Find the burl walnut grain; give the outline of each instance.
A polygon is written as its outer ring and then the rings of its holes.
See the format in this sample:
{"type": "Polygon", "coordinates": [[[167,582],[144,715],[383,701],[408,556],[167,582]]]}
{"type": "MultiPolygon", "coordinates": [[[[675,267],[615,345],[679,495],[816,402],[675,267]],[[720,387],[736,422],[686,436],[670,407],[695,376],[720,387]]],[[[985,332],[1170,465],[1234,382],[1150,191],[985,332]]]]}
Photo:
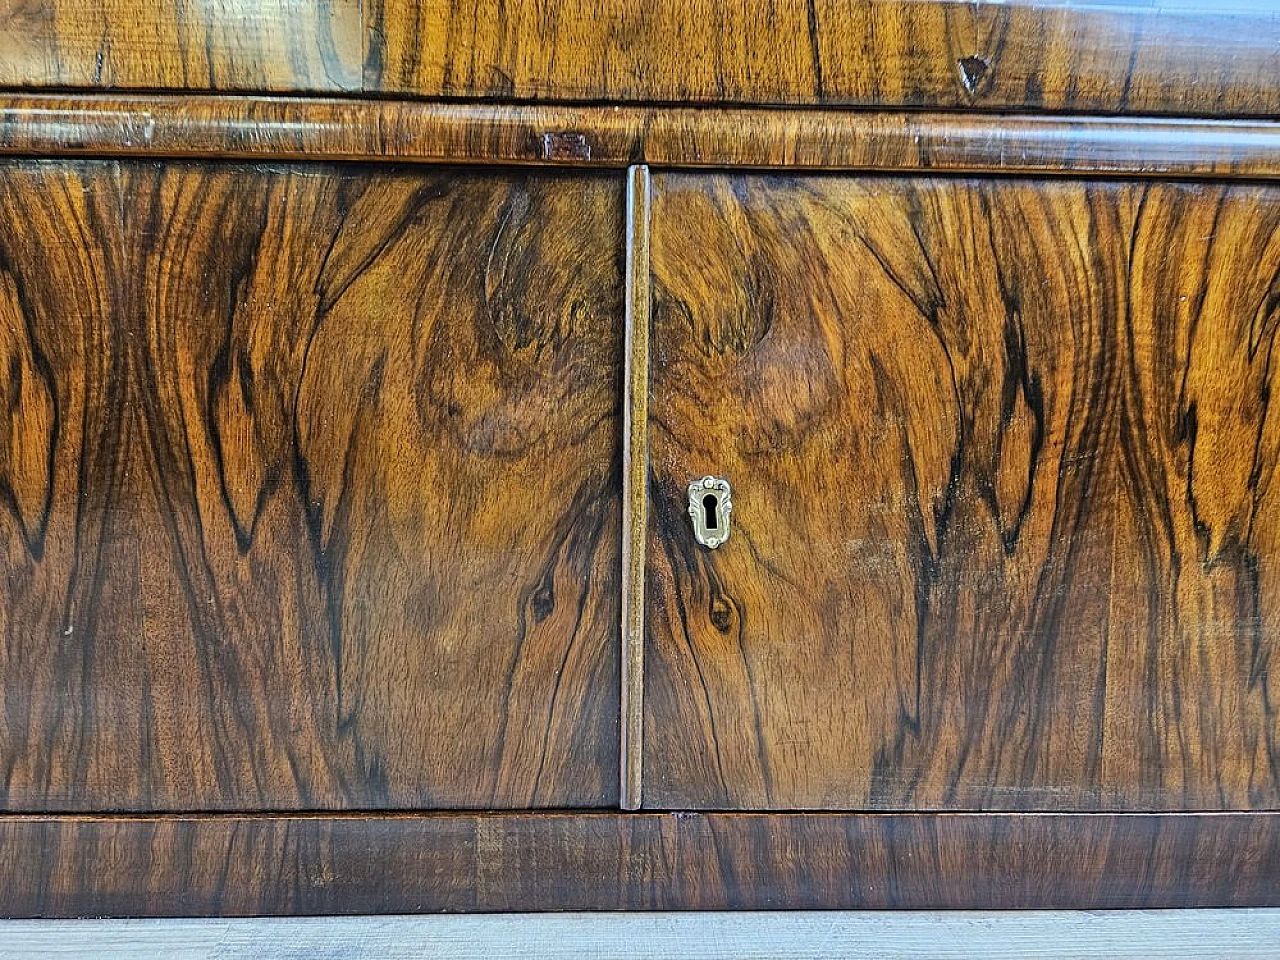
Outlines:
{"type": "Polygon", "coordinates": [[[1273,187],[1153,183],[656,174],[652,191],[653,372],[644,804],[657,808],[1008,810],[1273,809],[1280,801],[1280,722],[1270,677],[1280,628],[1280,418],[1272,415],[1280,262],[1280,195],[1273,187]],[[709,472],[734,484],[733,536],[712,552],[694,544],[684,510],[686,483],[709,472]]]}
{"type": "Polygon", "coordinates": [[[408,173],[357,167],[117,164],[113,162],[7,163],[0,171],[0,370],[6,371],[0,450],[0,806],[10,810],[262,810],[616,805],[618,796],[619,510],[622,189],[615,180],[518,174],[408,173]]]}

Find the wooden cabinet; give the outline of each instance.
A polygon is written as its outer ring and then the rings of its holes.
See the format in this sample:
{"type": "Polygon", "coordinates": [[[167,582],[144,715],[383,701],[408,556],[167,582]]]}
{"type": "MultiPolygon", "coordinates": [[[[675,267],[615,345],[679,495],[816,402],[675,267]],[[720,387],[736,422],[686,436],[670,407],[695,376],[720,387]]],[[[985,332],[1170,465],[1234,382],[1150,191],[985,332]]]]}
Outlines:
{"type": "Polygon", "coordinates": [[[1280,717],[1274,675],[1280,631],[1280,420],[1271,409],[1280,300],[1280,20],[1271,11],[1101,4],[666,0],[515,4],[259,0],[231,4],[0,2],[0,283],[0,915],[414,912],[431,910],[1280,906],[1280,717]],[[690,483],[707,476],[733,507],[691,498],[690,483]],[[720,510],[701,542],[688,510],[720,510]]]}
{"type": "Polygon", "coordinates": [[[1270,415],[1280,256],[1280,192],[1269,186],[1076,181],[674,174],[654,176],[652,216],[653,375],[649,414],[653,497],[649,539],[644,801],[654,808],[961,810],[1264,810],[1280,804],[1280,719],[1270,695],[1279,610],[1275,418],[1270,415]],[[707,473],[727,478],[734,492],[730,541],[712,551],[695,543],[686,512],[686,483],[707,473]]]}
{"type": "Polygon", "coordinates": [[[616,806],[618,793],[618,486],[622,208],[617,177],[337,167],[17,161],[0,165],[0,368],[7,372],[0,440],[0,771],[0,801],[7,810],[311,810],[616,806]]]}

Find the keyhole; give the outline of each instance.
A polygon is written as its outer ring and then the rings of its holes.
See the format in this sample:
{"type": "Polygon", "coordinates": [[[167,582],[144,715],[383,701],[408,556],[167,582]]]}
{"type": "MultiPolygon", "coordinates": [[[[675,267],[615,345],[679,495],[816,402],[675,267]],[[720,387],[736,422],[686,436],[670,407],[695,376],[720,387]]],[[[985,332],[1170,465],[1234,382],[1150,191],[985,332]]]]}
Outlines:
{"type": "Polygon", "coordinates": [[[687,512],[692,522],[695,537],[698,543],[710,549],[716,549],[728,540],[730,531],[732,504],[730,487],[728,481],[714,476],[706,476],[692,481],[688,487],[688,499],[687,512]]]}
{"type": "Polygon", "coordinates": [[[719,502],[717,496],[713,494],[707,494],[703,499],[703,505],[705,513],[705,525],[708,530],[714,530],[718,528],[718,521],[717,514],[719,502]]]}

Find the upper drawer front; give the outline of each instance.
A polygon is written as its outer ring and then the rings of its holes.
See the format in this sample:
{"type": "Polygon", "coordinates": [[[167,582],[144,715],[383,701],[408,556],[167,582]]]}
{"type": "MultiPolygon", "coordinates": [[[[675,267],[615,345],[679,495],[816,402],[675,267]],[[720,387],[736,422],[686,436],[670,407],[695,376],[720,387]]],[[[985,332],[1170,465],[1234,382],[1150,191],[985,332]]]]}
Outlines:
{"type": "Polygon", "coordinates": [[[618,749],[618,387],[621,346],[621,193],[615,178],[403,172],[354,167],[113,164],[92,162],[0,165],[0,805],[8,809],[301,809],[553,806],[616,804],[618,749]]]}
{"type": "Polygon", "coordinates": [[[969,3],[952,0],[542,0],[517,4],[499,0],[160,0],[0,0],[0,86],[98,89],[322,92],[562,102],[636,101],[953,108],[1273,117],[1280,109],[1280,20],[1266,0],[1088,0],[1027,0],[969,3]]]}
{"type": "Polygon", "coordinates": [[[650,539],[644,796],[647,806],[1061,810],[1266,808],[1280,804],[1280,711],[1271,672],[1280,625],[1280,419],[1270,408],[1280,296],[1280,189],[1259,186],[1056,181],[655,176],[652,253],[655,362],[651,406],[654,529],[650,539]],[[713,552],[696,544],[687,514],[686,484],[708,473],[729,479],[734,493],[730,540],[713,552]]]}

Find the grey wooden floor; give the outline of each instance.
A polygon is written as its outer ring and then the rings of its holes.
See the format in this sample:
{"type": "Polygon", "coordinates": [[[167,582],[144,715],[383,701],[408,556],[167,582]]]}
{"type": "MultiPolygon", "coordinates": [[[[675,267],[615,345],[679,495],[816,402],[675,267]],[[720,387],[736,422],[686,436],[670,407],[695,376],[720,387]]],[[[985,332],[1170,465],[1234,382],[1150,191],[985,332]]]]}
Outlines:
{"type": "Polygon", "coordinates": [[[939,960],[1025,958],[1141,957],[1146,958],[1280,958],[1280,910],[1190,911],[1066,913],[776,913],[495,915],[458,917],[375,917],[308,919],[100,921],[0,921],[0,958],[129,958],[301,960],[432,958],[499,960],[506,958],[677,958],[681,960],[829,958],[935,958],[939,960]]]}

